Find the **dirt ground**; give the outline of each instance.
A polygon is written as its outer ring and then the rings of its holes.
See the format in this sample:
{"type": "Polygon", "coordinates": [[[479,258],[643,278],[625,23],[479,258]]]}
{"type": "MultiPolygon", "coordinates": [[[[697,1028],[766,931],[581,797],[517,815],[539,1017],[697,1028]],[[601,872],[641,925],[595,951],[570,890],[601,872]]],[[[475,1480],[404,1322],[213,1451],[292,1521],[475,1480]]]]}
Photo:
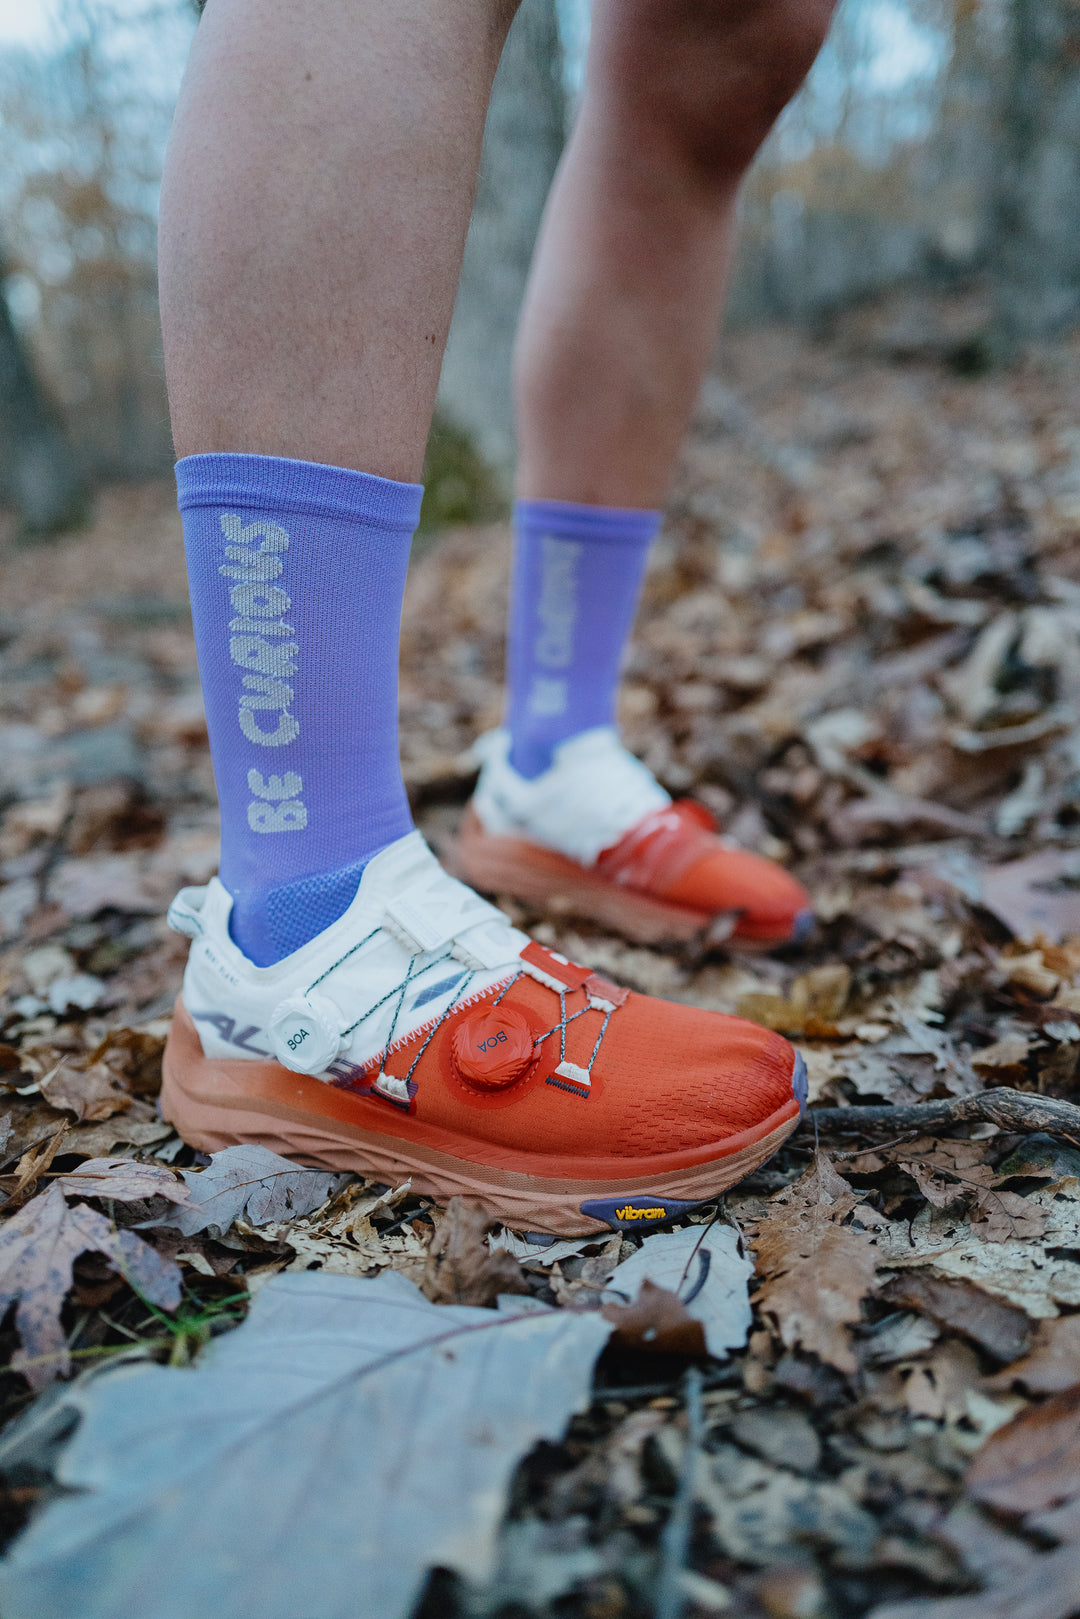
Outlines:
{"type": "MultiPolygon", "coordinates": [[[[672,1506],[691,1501],[689,1541],[676,1571],[681,1612],[758,1619],[1070,1619],[1080,1604],[1080,1135],[1080,883],[1080,340],[1037,351],[1011,372],[982,372],[968,303],[894,301],[850,316],[816,339],[777,328],[729,337],[702,405],[650,571],[619,710],[625,737],[675,795],[696,795],[739,840],[791,865],[813,893],[821,922],[808,948],[761,959],[705,949],[634,949],[574,915],[507,910],[544,942],[640,990],[753,1018],[792,1037],[807,1057],[814,1108],[786,1151],[697,1220],[736,1222],[757,1259],[754,1327],[744,1348],[702,1365],[701,1423],[685,1417],[686,1359],[616,1346],[604,1353],[593,1408],[518,1470],[497,1581],[484,1593],[436,1573],[422,1612],[631,1619],[653,1613],[670,1572],[672,1506]]],[[[217,822],[172,487],[162,483],[105,490],[92,529],[32,547],[0,527],[0,1190],[12,1217],[60,1171],[101,1156],[193,1162],[154,1109],[162,1046],[187,947],[162,920],[171,894],[215,871],[217,822]]],[[[417,547],[403,618],[401,702],[403,767],[419,825],[446,856],[472,782],[471,743],[499,718],[509,532],[499,524],[451,531],[417,547]]],[[[287,1229],[160,1245],[183,1266],[185,1301],[170,1323],[149,1312],[98,1252],[82,1255],[60,1317],[72,1368],[125,1347],[181,1363],[243,1314],[246,1277],[300,1264],[370,1273],[388,1265],[421,1279],[442,1215],[408,1196],[375,1211],[363,1257],[324,1219],[287,1229]]],[[[610,1269],[636,1245],[628,1236],[525,1271],[523,1285],[551,1304],[600,1302],[610,1269]]],[[[0,1334],[0,1417],[17,1417],[57,1368],[24,1372],[12,1311],[0,1334]]],[[[46,1484],[19,1477],[0,1499],[5,1532],[17,1530],[46,1484]]]]}

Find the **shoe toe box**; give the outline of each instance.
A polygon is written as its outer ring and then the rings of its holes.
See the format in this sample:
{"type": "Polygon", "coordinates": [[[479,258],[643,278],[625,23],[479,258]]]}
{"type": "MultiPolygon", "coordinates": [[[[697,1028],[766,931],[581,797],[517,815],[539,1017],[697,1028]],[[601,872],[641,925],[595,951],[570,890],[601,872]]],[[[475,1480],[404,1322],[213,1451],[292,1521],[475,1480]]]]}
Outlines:
{"type": "Polygon", "coordinates": [[[612,1025],[594,1067],[604,1080],[610,1140],[621,1150],[645,1154],[690,1150],[758,1130],[767,1120],[798,1107],[793,1087],[797,1068],[796,1054],[786,1038],[744,1020],[634,995],[612,1025]]]}
{"type": "Polygon", "coordinates": [[[810,896],[800,883],[786,870],[774,862],[752,852],[727,846],[717,837],[713,847],[699,857],[667,887],[665,898],[709,913],[740,912],[733,937],[738,938],[800,942],[814,926],[814,916],[810,896]]]}

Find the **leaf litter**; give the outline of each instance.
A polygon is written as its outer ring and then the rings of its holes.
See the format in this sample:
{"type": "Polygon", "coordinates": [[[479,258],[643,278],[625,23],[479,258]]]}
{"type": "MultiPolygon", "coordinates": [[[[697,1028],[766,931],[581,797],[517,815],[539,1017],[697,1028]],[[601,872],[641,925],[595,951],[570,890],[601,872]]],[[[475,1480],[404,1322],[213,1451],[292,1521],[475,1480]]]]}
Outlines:
{"type": "MultiPolygon", "coordinates": [[[[1075,1609],[1080,1510],[1067,1498],[1017,1516],[977,1495],[984,1446],[1047,1444],[1071,1431],[1064,1401],[1079,1384],[1080,1258],[1080,837],[1075,818],[1080,571],[1076,369],[1034,355],[1020,370],[960,383],[933,356],[897,367],[873,336],[888,310],[840,318],[828,343],[767,330],[725,340],[725,388],[738,410],[702,409],[651,571],[620,702],[623,733],[672,793],[698,796],[744,844],[790,863],[813,890],[820,926],[802,953],[765,958],[699,947],[669,952],[630,947],[569,912],[508,907],[543,942],[649,993],[755,1017],[794,1036],[811,1071],[811,1121],[768,1166],[672,1232],[543,1244],[448,1215],[410,1189],[190,1151],[154,1113],[162,1046],[187,947],[161,921],[170,893],[216,869],[216,816],[172,492],[163,485],[105,491],[96,527],[56,542],[56,569],[0,541],[0,1085],[0,1230],[18,1282],[42,1288],[23,1235],[58,1225],[66,1258],[45,1290],[46,1352],[30,1356],[14,1305],[0,1328],[2,1414],[13,1417],[63,1364],[100,1368],[41,1397],[69,1399],[140,1371],[183,1379],[211,1367],[247,1304],[280,1287],[407,1285],[472,1302],[419,1306],[440,1313],[540,1312],[607,1333],[591,1401],[504,1474],[490,1511],[505,1514],[490,1579],[435,1573],[419,1598],[418,1619],[468,1619],[509,1609],[535,1619],[639,1619],[660,1591],[680,1593],[687,1619],[730,1610],[748,1619],[1063,1619],[1075,1609]],[[686,1250],[731,1243],[740,1228],[757,1264],[753,1280],[709,1300],[724,1273],[653,1265],[669,1238],[686,1250]],[[146,1251],[178,1285],[153,1297],[128,1257],[146,1251]],[[706,1305],[716,1304],[727,1355],[703,1356],[706,1305]],[[686,1365],[701,1367],[700,1422],[688,1421],[686,1365]]],[[[415,560],[403,624],[402,759],[419,825],[448,854],[474,771],[467,750],[500,713],[506,530],[457,530],[415,560]]],[[[0,1499],[7,1535],[50,1498],[53,1457],[9,1474],[0,1499]]],[[[386,1471],[367,1481],[415,1521],[386,1471]]]]}
{"type": "Polygon", "coordinates": [[[256,1228],[294,1215],[302,1216],[321,1206],[341,1183],[342,1177],[328,1172],[305,1169],[261,1146],[230,1146],[213,1155],[205,1168],[181,1171],[189,1193],[183,1204],[167,1211],[159,1223],[172,1226],[187,1237],[204,1231],[221,1237],[240,1217],[256,1228]]]}

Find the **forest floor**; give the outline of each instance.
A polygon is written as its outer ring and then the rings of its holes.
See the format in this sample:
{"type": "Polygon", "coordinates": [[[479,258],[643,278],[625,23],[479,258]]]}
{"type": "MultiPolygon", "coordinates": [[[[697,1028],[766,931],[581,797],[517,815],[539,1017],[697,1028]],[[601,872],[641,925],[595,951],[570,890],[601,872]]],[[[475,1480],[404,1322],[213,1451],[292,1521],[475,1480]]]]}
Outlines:
{"type": "MultiPolygon", "coordinates": [[[[630,947],[577,916],[506,909],[545,943],[644,992],[753,1018],[792,1037],[807,1058],[814,1114],[777,1158],[692,1223],[737,1225],[757,1259],[752,1332],[727,1358],[704,1360],[689,1422],[685,1358],[611,1346],[600,1360],[593,1405],[518,1467],[495,1580],[482,1589],[437,1573],[422,1612],[614,1619],[730,1612],[742,1619],[1065,1619],[1080,1612],[1080,1144],[1060,1102],[1080,1101],[1080,340],[1041,350],[1008,372],[978,373],[967,304],[895,301],[847,316],[820,339],[776,328],[730,336],[702,404],[653,562],[620,704],[624,736],[673,793],[698,796],[740,841],[792,866],[813,893],[821,925],[807,949],[768,957],[630,947]],[[859,1107],[937,1108],[858,1121],[859,1107]],[[689,1501],[685,1546],[669,1526],[689,1501]]],[[[215,871],[216,812],[171,487],[160,483],[104,491],[91,529],[40,546],[0,529],[0,1190],[11,1220],[86,1159],[128,1159],[183,1169],[197,1160],[155,1113],[160,1054],[188,945],[162,919],[172,892],[215,871]]],[[[19,1417],[56,1371],[135,1352],[181,1365],[244,1315],[247,1279],[310,1266],[355,1275],[397,1268],[432,1291],[431,1247],[447,1217],[401,1190],[367,1203],[362,1235],[331,1212],[183,1238],[166,1228],[143,1234],[184,1276],[180,1312],[150,1308],[100,1252],[85,1252],[35,1310],[59,1322],[60,1344],[7,1314],[0,1338],[0,1420],[19,1417]]],[[[419,826],[447,853],[473,779],[469,745],[499,718],[509,533],[502,524],[450,531],[417,547],[402,626],[403,765],[419,826]]],[[[524,1254],[520,1285],[550,1305],[601,1303],[609,1274],[641,1237],[524,1254]]],[[[50,1486],[25,1467],[8,1477],[0,1517],[10,1536],[50,1486]]],[[[145,1216],[145,1203],[109,1203],[113,1234],[145,1216]]],[[[0,1225],[0,1295],[16,1292],[0,1225]]]]}

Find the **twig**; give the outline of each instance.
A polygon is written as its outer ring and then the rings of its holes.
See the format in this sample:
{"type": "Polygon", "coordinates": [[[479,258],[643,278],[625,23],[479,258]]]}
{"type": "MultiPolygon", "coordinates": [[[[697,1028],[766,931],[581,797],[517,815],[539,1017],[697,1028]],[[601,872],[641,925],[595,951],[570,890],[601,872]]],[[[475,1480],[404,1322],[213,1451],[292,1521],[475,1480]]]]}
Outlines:
{"type": "Polygon", "coordinates": [[[695,1478],[704,1435],[704,1424],[701,1400],[702,1376],[699,1367],[690,1367],[685,1376],[685,1394],[688,1430],[686,1447],[683,1454],[675,1499],[661,1538],[661,1566],[657,1582],[654,1619],[681,1619],[687,1602],[681,1576],[685,1567],[692,1525],[695,1478]]]}
{"type": "Polygon", "coordinates": [[[820,1134],[831,1136],[887,1136],[908,1131],[934,1133],[964,1122],[989,1122],[1006,1131],[1021,1133],[1044,1132],[1074,1139],[1080,1146],[1080,1107],[1066,1101],[1004,1087],[996,1087],[973,1095],[906,1105],[855,1106],[812,1108],[806,1116],[820,1134]]]}

